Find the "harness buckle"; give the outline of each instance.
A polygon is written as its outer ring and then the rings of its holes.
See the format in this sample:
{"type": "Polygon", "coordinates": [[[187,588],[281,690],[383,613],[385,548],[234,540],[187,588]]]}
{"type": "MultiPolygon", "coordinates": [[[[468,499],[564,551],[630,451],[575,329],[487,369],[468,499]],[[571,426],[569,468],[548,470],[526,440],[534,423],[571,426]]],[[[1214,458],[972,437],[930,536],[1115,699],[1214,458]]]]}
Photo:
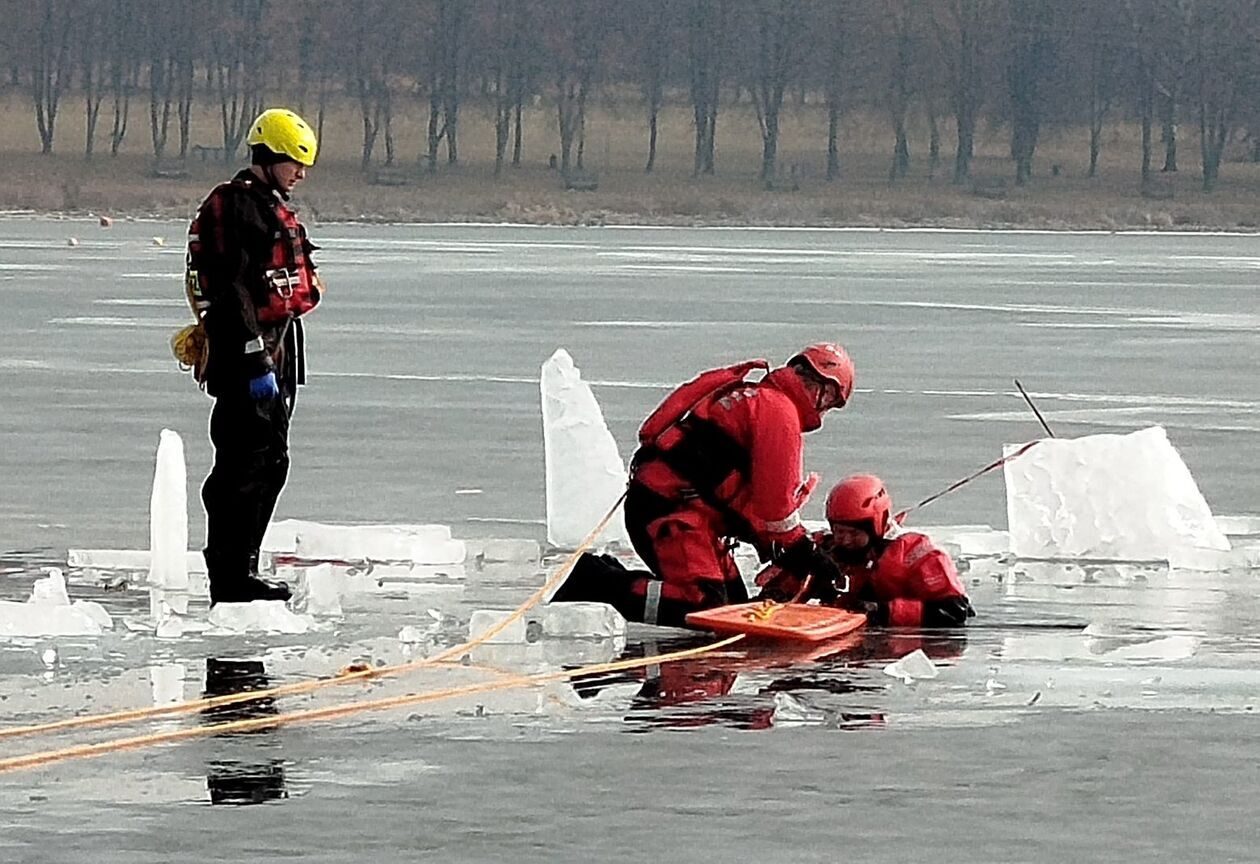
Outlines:
{"type": "Polygon", "coordinates": [[[264,271],[271,286],[280,297],[287,300],[292,297],[295,288],[300,285],[300,275],[286,268],[277,268],[264,271]]]}

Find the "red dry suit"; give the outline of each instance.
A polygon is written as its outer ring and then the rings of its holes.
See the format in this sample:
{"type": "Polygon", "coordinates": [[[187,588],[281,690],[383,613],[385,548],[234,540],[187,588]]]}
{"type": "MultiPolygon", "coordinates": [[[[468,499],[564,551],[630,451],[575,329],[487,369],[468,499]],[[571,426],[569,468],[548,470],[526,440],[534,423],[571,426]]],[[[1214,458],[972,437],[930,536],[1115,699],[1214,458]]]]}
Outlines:
{"type": "MultiPolygon", "coordinates": [[[[894,626],[959,626],[974,614],[952,559],[924,534],[906,531],[878,541],[875,555],[866,566],[847,562],[834,552],[829,532],[819,532],[813,537],[820,549],[830,555],[848,579],[848,588],[840,584],[841,593],[832,603],[843,608],[866,612],[873,622],[894,626]]],[[[763,596],[785,600],[795,595],[801,587],[800,577],[771,564],[757,576],[756,583],[764,588],[763,596]]]]}
{"type": "Polygon", "coordinates": [[[820,428],[822,416],[795,371],[789,368],[776,369],[754,384],[741,378],[756,362],[700,376],[728,374],[727,382],[706,393],[696,394],[695,381],[678,389],[647,422],[641,434],[642,445],[634,457],[625,508],[626,525],[633,545],[653,574],[634,577],[617,606],[631,620],[682,626],[688,612],[747,600],[747,592],[730,551],[734,540],[749,542],[767,559],[773,546],[786,546],[806,535],[798,514],[813,484],[802,479],[802,434],[820,428]],[[653,423],[680,393],[691,406],[680,419],[653,428],[653,423]]]}

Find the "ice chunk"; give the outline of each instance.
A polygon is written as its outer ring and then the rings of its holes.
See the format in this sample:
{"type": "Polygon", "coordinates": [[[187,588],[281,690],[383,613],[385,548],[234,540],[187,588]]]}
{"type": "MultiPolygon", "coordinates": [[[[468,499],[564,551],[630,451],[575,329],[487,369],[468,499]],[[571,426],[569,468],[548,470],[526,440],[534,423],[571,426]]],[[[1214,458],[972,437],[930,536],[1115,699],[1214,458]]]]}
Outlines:
{"type": "Polygon", "coordinates": [[[184,633],[183,621],[179,616],[168,613],[159,619],[156,627],[155,634],[156,638],[161,639],[178,639],[182,637],[184,633]]]}
{"type": "Polygon", "coordinates": [[[296,552],[296,540],[299,529],[305,525],[315,525],[316,523],[293,519],[270,521],[265,531],[261,546],[262,550],[275,554],[292,555],[296,552]]]}
{"type": "Polygon", "coordinates": [[[102,630],[112,629],[113,625],[112,618],[106,609],[100,604],[96,602],[83,600],[76,600],[71,603],[72,608],[80,611],[85,614],[99,625],[102,630]]]}
{"type": "MultiPolygon", "coordinates": [[[[68,566],[77,569],[127,570],[140,571],[147,571],[151,569],[152,556],[149,550],[74,549],[69,549],[67,559],[68,566]]],[[[184,558],[186,571],[190,573],[204,573],[206,569],[202,553],[198,551],[187,551],[184,558]]]]}
{"type": "Polygon", "coordinates": [[[1109,639],[1099,642],[1096,637],[1086,637],[1086,647],[1091,655],[1101,655],[1097,659],[1143,662],[1169,662],[1189,659],[1195,655],[1200,641],[1194,636],[1179,634],[1165,637],[1129,642],[1123,640],[1109,639]]]}
{"type": "Polygon", "coordinates": [[[1245,545],[1235,545],[1233,549],[1227,551],[1197,548],[1181,548],[1173,550],[1168,559],[1170,567],[1177,569],[1211,572],[1231,570],[1247,570],[1260,568],[1260,544],[1252,543],[1245,545]]]}
{"type": "MultiPolygon", "coordinates": [[[[576,548],[625,490],[627,479],[625,465],[589,385],[584,382],[570,355],[563,349],[558,349],[542,366],[540,383],[543,423],[547,541],[560,548],[576,548]]],[[[621,516],[614,516],[599,538],[604,542],[615,541],[629,545],[621,516]]]]}
{"type": "MultiPolygon", "coordinates": [[[[469,625],[469,641],[478,640],[489,630],[499,625],[513,613],[511,611],[482,609],[473,612],[469,625]]],[[[485,641],[489,644],[519,644],[528,641],[536,641],[537,635],[533,634],[535,639],[528,639],[527,623],[524,617],[518,617],[502,630],[485,641]]]]}
{"type": "Polygon", "coordinates": [[[209,632],[213,635],[252,632],[262,632],[292,634],[303,634],[311,629],[311,621],[306,617],[294,613],[280,600],[255,600],[248,603],[219,603],[211,608],[208,620],[214,629],[209,632]]]}
{"type": "MultiPolygon", "coordinates": [[[[160,436],[150,506],[150,545],[149,584],[174,592],[186,592],[189,584],[187,561],[188,543],[188,525],[185,458],[182,440],[177,433],[169,429],[162,429],[160,436]]],[[[187,611],[187,593],[169,598],[175,611],[182,613],[187,611]]]]}
{"type": "Polygon", "coordinates": [[[1228,536],[1260,536],[1260,516],[1248,515],[1224,515],[1215,517],[1216,524],[1222,533],[1228,536]]]}
{"type": "MultiPolygon", "coordinates": [[[[536,641],[544,636],[550,639],[625,639],[626,621],[617,610],[607,604],[591,602],[544,604],[531,609],[490,640],[498,644],[516,644],[536,641]]],[[[511,612],[496,610],[479,610],[474,612],[469,627],[469,638],[474,639],[509,616],[511,612]]]]}
{"type": "Polygon", "coordinates": [[[46,606],[69,606],[70,602],[63,573],[59,568],[48,568],[46,577],[35,581],[32,587],[32,595],[28,602],[46,606]]]}
{"type": "Polygon", "coordinates": [[[954,543],[956,538],[960,536],[991,533],[995,530],[989,524],[975,524],[939,525],[926,525],[910,524],[905,526],[907,530],[927,535],[935,545],[942,546],[949,543],[954,543]]]}
{"type": "Polygon", "coordinates": [[[341,596],[343,578],[339,578],[332,565],[322,564],[305,569],[303,582],[305,587],[304,610],[308,615],[337,616],[342,615],[341,596]]]}
{"type": "Polygon", "coordinates": [[[274,553],[290,554],[302,560],[317,561],[393,561],[432,565],[460,564],[465,560],[466,550],[463,541],[452,539],[449,525],[336,525],[292,520],[293,539],[290,550],[287,534],[277,531],[264,537],[265,545],[269,536],[276,546],[263,548],[274,553]]]}
{"type": "Polygon", "coordinates": [[[399,642],[407,645],[411,645],[423,643],[427,638],[427,633],[414,625],[406,625],[400,629],[398,636],[399,642]]]}
{"type": "Polygon", "coordinates": [[[957,532],[950,535],[950,539],[937,544],[956,558],[980,558],[1004,555],[1010,551],[1009,532],[991,530],[968,532],[957,532]]]}
{"type": "Polygon", "coordinates": [[[500,538],[496,539],[475,540],[465,541],[469,558],[476,558],[485,563],[533,563],[539,561],[541,557],[540,543],[533,540],[500,538]]]}
{"type": "Polygon", "coordinates": [[[50,568],[47,577],[34,582],[31,599],[25,602],[0,601],[0,636],[21,637],[50,636],[75,636],[98,635],[113,626],[112,618],[105,609],[95,602],[78,600],[71,602],[67,593],[64,576],[58,568],[50,568]]]}
{"type": "Polygon", "coordinates": [[[532,616],[541,620],[543,634],[548,637],[559,638],[609,638],[624,637],[626,630],[626,621],[618,611],[608,604],[595,602],[567,602],[546,605],[531,611],[532,616]]]}
{"type": "Polygon", "coordinates": [[[79,636],[93,636],[102,634],[102,627],[92,615],[76,604],[60,606],[0,601],[0,637],[79,636]]]}
{"type": "Polygon", "coordinates": [[[826,722],[828,716],[823,712],[809,707],[798,698],[787,692],[780,691],[774,693],[773,725],[782,727],[808,725],[816,725],[826,722]]]}
{"type": "MultiPolygon", "coordinates": [[[[1227,551],[1231,545],[1220,530],[1194,480],[1161,426],[1149,428],[1125,435],[1094,435],[1076,439],[1047,439],[1004,466],[1011,551],[1019,557],[1050,558],[1090,558],[1120,560],[1163,560],[1197,547],[1227,551]]],[[[1008,444],[1005,452],[1010,455],[1017,447],[1008,444]]]]}
{"type": "Polygon", "coordinates": [[[919,679],[932,679],[937,677],[939,673],[935,664],[920,648],[887,665],[882,671],[887,675],[898,678],[907,684],[919,679]]]}
{"type": "Polygon", "coordinates": [[[389,563],[380,564],[369,562],[364,566],[333,564],[333,572],[341,581],[343,595],[402,591],[414,593],[445,587],[462,587],[461,583],[466,579],[466,573],[463,565],[424,565],[389,563]]]}

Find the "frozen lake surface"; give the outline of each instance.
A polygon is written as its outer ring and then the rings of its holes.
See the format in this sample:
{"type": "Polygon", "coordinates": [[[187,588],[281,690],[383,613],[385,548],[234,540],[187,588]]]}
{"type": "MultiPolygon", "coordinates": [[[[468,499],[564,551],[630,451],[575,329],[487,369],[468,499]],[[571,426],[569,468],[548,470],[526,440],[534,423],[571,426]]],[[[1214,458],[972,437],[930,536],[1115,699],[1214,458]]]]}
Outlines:
{"type": "MultiPolygon", "coordinates": [[[[417,853],[466,861],[711,860],[1241,860],[1254,858],[1260,649],[1256,571],[1193,572],[1152,565],[1045,564],[978,559],[962,562],[980,617],[968,632],[926,639],[870,633],[843,655],[797,663],[735,649],[649,673],[468,697],[321,724],[187,742],[0,775],[0,859],[16,861],[343,860],[412,861],[417,853]],[[917,646],[936,659],[941,676],[905,686],[881,668],[917,646]],[[271,800],[260,808],[202,806],[252,796],[271,800]]],[[[1216,514],[1259,512],[1260,394],[1255,381],[1260,309],[1254,236],[358,226],[315,226],[330,295],[309,324],[312,382],[299,399],[292,475],[278,515],[327,521],[450,523],[457,537],[541,537],[544,512],[538,368],[557,346],[567,348],[594,389],[625,457],[639,422],[667,388],[702,368],[758,355],[780,362],[806,342],[836,338],[858,363],[858,396],[807,442],[807,466],[829,481],[854,470],[879,472],[907,505],[1000,456],[1001,444],[1035,438],[1040,430],[1010,383],[1019,376],[1059,436],[1165,425],[1216,514]]],[[[0,410],[0,599],[24,599],[41,564],[64,564],[67,547],[144,548],[154,451],[163,426],[184,436],[192,503],[211,456],[204,434],[209,403],[174,366],[165,340],[188,317],[181,294],[182,224],[0,220],[0,410]]],[[[461,641],[472,609],[515,605],[540,583],[551,562],[470,568],[465,582],[364,597],[312,635],[156,639],[121,624],[148,611],[140,591],[104,591],[100,574],[70,572],[72,596],[101,601],[117,620],[106,637],[0,642],[0,723],[13,725],[201,695],[208,658],[261,661],[272,684],[329,674],[351,662],[395,662],[461,641]],[[399,644],[403,625],[424,631],[421,645],[399,644]]],[[[470,668],[445,668],[278,701],[284,711],[615,658],[620,644],[547,642],[479,649],[470,668]]],[[[976,482],[919,514],[924,524],[1006,524],[1000,478],[976,482]]],[[[119,729],[0,741],[0,756],[208,721],[175,718],[119,729]]],[[[640,655],[678,646],[638,631],[623,650],[640,655]]],[[[190,535],[203,531],[195,505],[190,535]]]]}

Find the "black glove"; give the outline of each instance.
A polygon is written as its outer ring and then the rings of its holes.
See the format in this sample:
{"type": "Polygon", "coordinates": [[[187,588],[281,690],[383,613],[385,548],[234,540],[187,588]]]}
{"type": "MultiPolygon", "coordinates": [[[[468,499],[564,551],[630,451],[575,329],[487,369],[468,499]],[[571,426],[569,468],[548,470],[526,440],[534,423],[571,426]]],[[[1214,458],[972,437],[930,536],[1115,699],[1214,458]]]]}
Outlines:
{"type": "Polygon", "coordinates": [[[839,597],[839,587],[847,585],[847,579],[843,571],[833,559],[819,548],[807,535],[785,549],[776,557],[775,562],[782,569],[792,573],[802,580],[811,576],[808,594],[805,599],[818,599],[823,602],[833,602],[839,597]]]}
{"type": "Polygon", "coordinates": [[[883,626],[887,624],[889,613],[889,604],[876,601],[867,600],[861,604],[861,611],[866,615],[868,624],[875,626],[883,626]]]}
{"type": "Polygon", "coordinates": [[[955,627],[964,626],[968,618],[975,616],[975,611],[966,597],[958,596],[936,601],[931,601],[924,604],[923,615],[924,626],[933,627],[955,627]]]}
{"type": "Polygon", "coordinates": [[[786,547],[776,546],[772,558],[773,562],[780,568],[802,579],[809,575],[813,561],[817,554],[817,547],[811,538],[807,534],[786,547]]]}

